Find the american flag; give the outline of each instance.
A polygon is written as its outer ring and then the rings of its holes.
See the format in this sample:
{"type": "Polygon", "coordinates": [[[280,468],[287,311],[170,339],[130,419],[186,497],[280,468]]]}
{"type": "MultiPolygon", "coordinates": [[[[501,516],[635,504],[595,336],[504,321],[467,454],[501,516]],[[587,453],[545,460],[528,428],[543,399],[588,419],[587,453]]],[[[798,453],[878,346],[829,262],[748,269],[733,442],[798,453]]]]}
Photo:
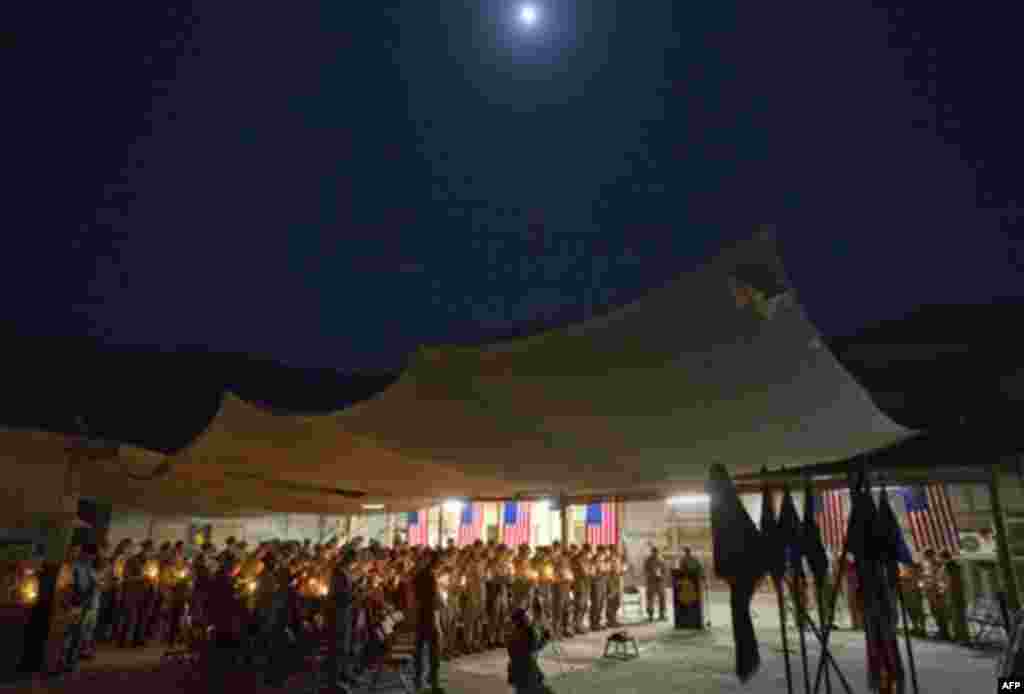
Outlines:
{"type": "Polygon", "coordinates": [[[816,497],[814,505],[816,520],[821,530],[823,543],[832,552],[836,554],[842,551],[848,522],[848,493],[841,490],[828,490],[821,494],[820,501],[816,497]]]}
{"type": "Polygon", "coordinates": [[[408,515],[408,541],[410,545],[429,545],[428,530],[428,510],[424,509],[416,512],[410,512],[408,515]]]}
{"type": "Polygon", "coordinates": [[[586,509],[586,542],[592,546],[609,545],[619,545],[619,531],[615,506],[615,502],[589,503],[586,509]]]}
{"type": "Polygon", "coordinates": [[[900,490],[905,502],[907,515],[916,551],[922,551],[927,548],[933,548],[938,552],[946,548],[955,555],[960,551],[959,535],[949,498],[944,485],[940,483],[933,483],[920,487],[906,487],[900,490]]]}
{"type": "Polygon", "coordinates": [[[513,502],[504,504],[504,518],[503,543],[509,546],[517,546],[523,544],[530,544],[531,536],[531,523],[530,502],[513,502]]]}
{"type": "Polygon", "coordinates": [[[457,545],[462,546],[473,544],[476,540],[481,539],[484,516],[484,508],[482,503],[471,503],[464,506],[462,512],[457,537],[457,545]]]}

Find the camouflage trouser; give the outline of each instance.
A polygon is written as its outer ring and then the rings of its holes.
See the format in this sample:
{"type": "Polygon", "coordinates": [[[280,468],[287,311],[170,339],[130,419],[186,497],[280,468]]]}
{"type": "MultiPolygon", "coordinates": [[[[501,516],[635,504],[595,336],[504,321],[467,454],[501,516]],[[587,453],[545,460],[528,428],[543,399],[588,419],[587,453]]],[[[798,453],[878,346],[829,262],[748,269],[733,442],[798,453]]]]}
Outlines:
{"type": "Polygon", "coordinates": [[[930,612],[938,627],[938,638],[942,640],[950,640],[951,636],[949,626],[949,613],[946,596],[938,591],[928,591],[927,598],[930,612]]]}
{"type": "Polygon", "coordinates": [[[474,648],[482,647],[484,638],[484,594],[470,594],[464,599],[462,615],[467,646],[474,648]]]}
{"type": "Polygon", "coordinates": [[[563,583],[553,584],[551,591],[552,598],[551,605],[551,614],[552,630],[559,635],[565,634],[567,630],[567,613],[569,589],[568,585],[563,583]]]}
{"type": "Polygon", "coordinates": [[[534,593],[535,597],[533,603],[533,615],[535,623],[542,629],[552,627],[551,621],[552,589],[551,584],[540,584],[535,587],[534,593]]]}
{"type": "Polygon", "coordinates": [[[503,643],[506,626],[508,619],[508,586],[504,584],[494,584],[494,588],[489,597],[487,608],[487,623],[488,639],[493,643],[503,643]]]}
{"type": "Polygon", "coordinates": [[[590,625],[592,629],[599,629],[604,618],[604,612],[606,607],[607,587],[607,578],[595,578],[591,584],[590,625]]]}
{"type": "Polygon", "coordinates": [[[449,593],[448,599],[442,607],[440,611],[440,632],[438,636],[439,648],[442,653],[450,652],[456,648],[456,627],[460,597],[457,593],[449,593]]]}
{"type": "Polygon", "coordinates": [[[577,581],[574,586],[574,627],[577,632],[582,632],[584,629],[583,624],[588,611],[591,588],[589,581],[577,581]]]}
{"type": "Polygon", "coordinates": [[[646,608],[649,616],[653,617],[656,605],[658,607],[659,617],[665,617],[667,612],[665,592],[665,587],[664,583],[650,580],[647,584],[646,597],[646,608]]]}
{"type": "Polygon", "coordinates": [[[622,591],[617,589],[608,591],[606,602],[606,617],[608,626],[616,626],[619,624],[618,619],[618,615],[622,599],[622,591]]]}

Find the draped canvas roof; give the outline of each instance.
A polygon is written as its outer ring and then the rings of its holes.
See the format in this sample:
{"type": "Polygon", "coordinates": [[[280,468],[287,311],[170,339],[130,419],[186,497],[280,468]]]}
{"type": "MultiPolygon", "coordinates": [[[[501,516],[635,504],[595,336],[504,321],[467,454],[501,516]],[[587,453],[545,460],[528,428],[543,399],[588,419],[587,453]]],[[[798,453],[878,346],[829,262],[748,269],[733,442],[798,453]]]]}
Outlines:
{"type": "Polygon", "coordinates": [[[397,511],[449,496],[508,497],[518,493],[619,494],[678,489],[703,482],[710,462],[722,462],[735,472],[840,459],[902,439],[910,433],[884,416],[823,345],[787,282],[771,235],[762,235],[723,253],[707,265],[643,299],[600,318],[525,339],[477,348],[424,348],[395,383],[365,401],[333,414],[306,416],[277,414],[227,393],[207,429],[186,448],[168,457],[125,445],[118,459],[93,464],[83,492],[117,502],[165,512],[202,513],[281,512],[342,513],[380,502],[397,511]],[[170,471],[147,482],[128,478],[125,471],[144,476],[165,461],[170,471]]]}

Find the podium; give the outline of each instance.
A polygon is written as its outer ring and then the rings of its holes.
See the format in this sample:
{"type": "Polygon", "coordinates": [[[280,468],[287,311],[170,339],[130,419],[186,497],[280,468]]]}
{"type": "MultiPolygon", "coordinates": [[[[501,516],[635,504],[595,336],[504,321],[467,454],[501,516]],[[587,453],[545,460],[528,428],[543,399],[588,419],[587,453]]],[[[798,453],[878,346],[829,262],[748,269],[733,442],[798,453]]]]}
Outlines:
{"type": "Polygon", "coordinates": [[[672,572],[672,594],[675,630],[700,630],[704,628],[704,599],[702,582],[675,568],[672,572]],[[684,585],[684,582],[691,585],[684,585]]]}

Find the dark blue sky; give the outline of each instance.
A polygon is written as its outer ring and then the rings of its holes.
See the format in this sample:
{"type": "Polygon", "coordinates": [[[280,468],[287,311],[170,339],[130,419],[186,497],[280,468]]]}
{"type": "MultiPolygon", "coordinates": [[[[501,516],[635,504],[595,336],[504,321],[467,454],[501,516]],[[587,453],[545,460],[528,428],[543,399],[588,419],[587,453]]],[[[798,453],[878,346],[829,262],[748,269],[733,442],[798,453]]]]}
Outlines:
{"type": "Polygon", "coordinates": [[[706,259],[720,244],[749,235],[757,223],[776,223],[789,271],[818,326],[836,336],[931,303],[985,303],[994,297],[1020,297],[1020,221],[1005,212],[1018,198],[1021,108],[1014,93],[1015,59],[1008,19],[934,6],[881,7],[823,4],[538,1],[542,21],[528,33],[513,23],[515,2],[478,1],[261,4],[208,3],[202,8],[76,8],[57,25],[51,17],[28,17],[5,43],[16,64],[13,169],[18,173],[3,278],[10,323],[26,333],[89,333],[111,343],[248,352],[298,365],[345,369],[395,366],[420,343],[485,341],[569,321],[637,297],[706,259]]]}

